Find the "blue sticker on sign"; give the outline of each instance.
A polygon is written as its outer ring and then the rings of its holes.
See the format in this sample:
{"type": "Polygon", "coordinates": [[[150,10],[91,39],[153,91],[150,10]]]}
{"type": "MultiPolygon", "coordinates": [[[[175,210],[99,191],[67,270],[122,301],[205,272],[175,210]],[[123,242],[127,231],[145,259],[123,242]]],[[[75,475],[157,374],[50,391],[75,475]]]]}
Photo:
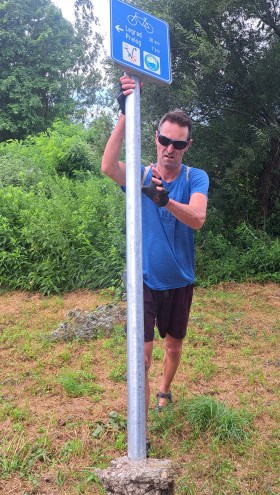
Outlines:
{"type": "Polygon", "coordinates": [[[160,58],[153,55],[149,53],[145,52],[144,53],[144,67],[153,72],[156,73],[160,74],[160,58]]]}

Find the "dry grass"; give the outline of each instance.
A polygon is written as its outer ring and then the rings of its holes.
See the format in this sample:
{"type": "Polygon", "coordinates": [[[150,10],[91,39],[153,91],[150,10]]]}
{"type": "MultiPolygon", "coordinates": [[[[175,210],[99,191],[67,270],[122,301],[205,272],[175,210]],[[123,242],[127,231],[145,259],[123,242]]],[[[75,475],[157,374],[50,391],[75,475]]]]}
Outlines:
{"type": "MultiPolygon", "coordinates": [[[[45,338],[64,320],[66,311],[78,307],[83,310],[93,310],[98,304],[110,302],[110,294],[83,291],[52,297],[18,292],[0,295],[0,351],[1,367],[0,390],[0,419],[1,435],[0,492],[6,495],[53,495],[92,494],[99,495],[104,492],[94,478],[94,467],[107,466],[112,459],[126,454],[125,433],[122,422],[126,415],[125,342],[121,327],[110,336],[87,342],[51,343],[45,338]],[[69,396],[60,379],[63,374],[78,377],[84,384],[95,384],[91,391],[76,397],[69,396]],[[112,422],[109,418],[113,410],[119,414],[112,422]]],[[[207,289],[196,289],[189,328],[181,365],[172,389],[175,402],[173,412],[173,426],[169,426],[164,415],[160,418],[151,413],[149,424],[154,457],[170,457],[177,466],[176,494],[205,495],[271,495],[280,493],[279,470],[279,381],[280,359],[279,340],[280,288],[274,284],[226,284],[207,289]],[[253,415],[253,427],[249,437],[240,442],[218,441],[209,431],[196,434],[180,412],[185,401],[197,394],[210,396],[239,411],[244,410],[253,415]]],[[[152,397],[156,394],[161,372],[162,344],[158,338],[155,342],[154,360],[151,375],[152,397]]]]}

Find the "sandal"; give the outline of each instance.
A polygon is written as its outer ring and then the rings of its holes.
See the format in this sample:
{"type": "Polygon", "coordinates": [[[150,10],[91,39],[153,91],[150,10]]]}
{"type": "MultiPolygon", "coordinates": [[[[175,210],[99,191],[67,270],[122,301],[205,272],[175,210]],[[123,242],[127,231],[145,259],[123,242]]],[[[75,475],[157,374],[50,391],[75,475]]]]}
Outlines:
{"type": "Polygon", "coordinates": [[[157,404],[156,408],[158,412],[162,411],[168,404],[167,404],[164,406],[159,405],[159,399],[164,398],[165,400],[166,398],[169,403],[172,403],[172,395],[170,390],[168,393],[158,392],[157,395],[157,404]]]}

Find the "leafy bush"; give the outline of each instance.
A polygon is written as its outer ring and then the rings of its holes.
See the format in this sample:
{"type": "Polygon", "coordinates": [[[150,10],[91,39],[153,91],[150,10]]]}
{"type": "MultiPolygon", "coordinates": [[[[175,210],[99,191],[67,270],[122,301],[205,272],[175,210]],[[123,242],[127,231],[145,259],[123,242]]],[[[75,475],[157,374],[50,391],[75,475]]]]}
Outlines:
{"type": "MultiPolygon", "coordinates": [[[[93,289],[118,285],[125,261],[125,196],[113,182],[100,174],[101,157],[111,126],[110,118],[102,116],[88,129],[70,122],[55,122],[49,132],[28,138],[24,142],[12,141],[0,144],[0,284],[3,289],[20,289],[55,293],[82,288],[93,289]]],[[[205,285],[226,281],[280,281],[280,258],[279,239],[272,239],[263,231],[256,231],[249,225],[242,223],[233,230],[227,229],[222,212],[210,206],[205,227],[196,233],[196,260],[197,284],[205,285]]]]}
{"type": "Polygon", "coordinates": [[[272,239],[263,231],[256,231],[249,225],[243,223],[236,228],[234,232],[226,233],[224,229],[219,232],[214,232],[207,229],[198,232],[196,238],[197,245],[196,252],[197,280],[199,284],[205,285],[225,281],[234,281],[239,282],[251,280],[260,282],[269,280],[276,282],[280,282],[280,244],[278,238],[272,239]]]}
{"type": "Polygon", "coordinates": [[[102,116],[88,129],[72,123],[57,121],[49,131],[38,136],[28,138],[24,142],[14,141],[0,144],[0,281],[2,288],[11,289],[40,290],[44,293],[55,293],[84,287],[93,289],[116,285],[123,269],[125,254],[125,228],[124,195],[114,183],[100,174],[102,144],[110,131],[109,118],[102,116]]]}
{"type": "Polygon", "coordinates": [[[95,289],[116,284],[122,270],[125,256],[124,221],[124,196],[112,182],[106,179],[91,179],[83,183],[74,183],[65,178],[57,178],[38,185],[36,191],[27,192],[18,187],[11,186],[0,190],[0,207],[1,211],[0,222],[0,273],[1,287],[15,289],[37,290],[47,293],[64,291],[85,287],[95,289]]]}
{"type": "Polygon", "coordinates": [[[82,171],[89,171],[100,177],[100,165],[102,153],[112,125],[109,117],[105,115],[98,117],[87,130],[81,125],[57,120],[46,133],[42,133],[37,136],[31,136],[23,141],[12,140],[4,143],[0,143],[0,158],[1,162],[0,173],[0,185],[5,186],[11,184],[13,185],[30,186],[37,184],[39,179],[44,180],[48,174],[54,175],[56,171],[58,174],[73,178],[82,171]]]}

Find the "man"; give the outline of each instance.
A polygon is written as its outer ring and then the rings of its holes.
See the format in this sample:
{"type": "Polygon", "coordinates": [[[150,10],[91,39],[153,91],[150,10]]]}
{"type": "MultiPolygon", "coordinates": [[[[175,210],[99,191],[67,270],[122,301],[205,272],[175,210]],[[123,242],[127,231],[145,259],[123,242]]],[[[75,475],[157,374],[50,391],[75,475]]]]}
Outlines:
{"type": "MultiPolygon", "coordinates": [[[[164,341],[165,352],[162,378],[157,395],[157,406],[160,411],[172,398],[170,387],[179,365],[182,351],[182,344],[185,336],[192,299],[194,276],[194,248],[193,231],[203,226],[206,216],[208,183],[208,175],[200,169],[186,167],[182,162],[183,155],[192,144],[191,134],[192,122],[189,116],[179,109],[164,115],[155,134],[155,142],[157,149],[157,161],[150,169],[145,179],[142,193],[143,251],[144,306],[144,327],[145,383],[146,415],[148,412],[150,393],[148,374],[151,364],[155,322],[164,341]]],[[[125,118],[124,109],[107,143],[102,160],[102,171],[121,186],[125,186],[125,163],[119,161],[125,132],[125,118]]],[[[120,78],[123,95],[131,94],[136,83],[126,74],[120,78]]],[[[142,165],[142,176],[145,169],[142,165]]]]}

